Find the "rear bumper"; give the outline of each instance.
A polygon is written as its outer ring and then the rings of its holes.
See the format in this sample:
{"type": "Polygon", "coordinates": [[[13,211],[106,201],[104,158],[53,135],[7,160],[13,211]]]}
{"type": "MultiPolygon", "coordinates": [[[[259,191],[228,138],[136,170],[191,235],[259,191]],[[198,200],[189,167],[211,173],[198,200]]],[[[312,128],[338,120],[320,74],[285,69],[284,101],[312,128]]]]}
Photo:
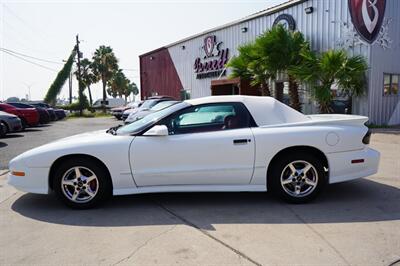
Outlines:
{"type": "Polygon", "coordinates": [[[362,150],[352,151],[333,153],[327,154],[328,161],[329,165],[329,170],[330,174],[329,183],[336,183],[355,179],[372,175],[377,173],[380,159],[380,153],[373,149],[367,147],[362,150]]]}

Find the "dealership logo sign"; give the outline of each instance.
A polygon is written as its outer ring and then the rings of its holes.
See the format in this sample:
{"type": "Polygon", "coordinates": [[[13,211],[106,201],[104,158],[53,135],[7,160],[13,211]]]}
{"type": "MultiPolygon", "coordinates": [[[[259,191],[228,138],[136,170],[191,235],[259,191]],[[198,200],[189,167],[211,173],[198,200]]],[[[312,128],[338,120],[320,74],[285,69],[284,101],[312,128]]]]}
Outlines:
{"type": "Polygon", "coordinates": [[[225,74],[225,65],[228,61],[229,57],[228,58],[229,49],[227,48],[221,49],[222,42],[216,43],[216,35],[210,35],[205,38],[202,48],[202,54],[204,51],[204,56],[196,58],[194,65],[194,70],[196,74],[196,79],[201,79],[211,77],[217,77],[221,76],[225,74]]]}
{"type": "Polygon", "coordinates": [[[386,0],[348,0],[349,8],[353,24],[355,28],[361,37],[366,41],[371,44],[375,41],[378,36],[381,29],[385,13],[386,0]]]}

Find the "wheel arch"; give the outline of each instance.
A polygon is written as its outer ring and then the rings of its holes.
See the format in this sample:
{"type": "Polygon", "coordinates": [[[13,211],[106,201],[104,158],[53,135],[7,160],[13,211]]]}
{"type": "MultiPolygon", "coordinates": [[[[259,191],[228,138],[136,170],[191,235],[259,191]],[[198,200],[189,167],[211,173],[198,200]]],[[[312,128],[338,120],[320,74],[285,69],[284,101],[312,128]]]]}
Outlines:
{"type": "Polygon", "coordinates": [[[53,184],[52,180],[54,177],[55,172],[57,168],[60,164],[66,160],[73,158],[88,159],[94,161],[100,165],[105,170],[107,175],[110,180],[111,186],[113,186],[113,184],[110,172],[108,168],[105,163],[96,157],[91,155],[85,154],[69,154],[60,157],[55,160],[51,166],[49,171],[48,180],[48,184],[50,189],[53,190],[53,184]]]}
{"type": "Polygon", "coordinates": [[[6,126],[6,130],[8,134],[10,131],[10,127],[7,121],[5,120],[0,120],[0,123],[2,123],[6,126]]]}
{"type": "Polygon", "coordinates": [[[276,162],[281,158],[286,155],[295,152],[299,152],[310,153],[316,156],[317,157],[322,159],[323,166],[328,170],[326,173],[326,177],[329,183],[329,164],[328,159],[324,153],[319,149],[315,147],[311,146],[308,146],[303,145],[299,146],[293,146],[285,148],[279,151],[271,160],[268,165],[267,170],[267,189],[269,185],[269,177],[271,176],[271,172],[274,164],[276,162]]]}

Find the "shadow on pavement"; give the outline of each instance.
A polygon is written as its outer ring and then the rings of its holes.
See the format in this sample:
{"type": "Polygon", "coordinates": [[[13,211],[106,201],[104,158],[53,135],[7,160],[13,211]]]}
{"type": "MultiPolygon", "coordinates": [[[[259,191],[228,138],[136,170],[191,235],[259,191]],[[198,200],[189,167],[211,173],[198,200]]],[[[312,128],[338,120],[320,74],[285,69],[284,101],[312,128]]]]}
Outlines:
{"type": "Polygon", "coordinates": [[[0,142],[0,148],[2,148],[8,146],[8,144],[3,142],[0,142]]]}
{"type": "Polygon", "coordinates": [[[26,132],[34,132],[43,131],[37,127],[33,128],[27,128],[23,131],[26,132]]]}
{"type": "Polygon", "coordinates": [[[16,138],[17,138],[25,136],[20,134],[16,134],[10,133],[12,134],[8,134],[4,137],[3,138],[3,139],[16,138]]]}
{"type": "Polygon", "coordinates": [[[132,226],[155,225],[182,224],[184,219],[203,229],[214,230],[213,224],[278,224],[321,223],[341,223],[387,221],[400,220],[400,189],[366,179],[356,181],[332,185],[328,187],[315,202],[301,205],[293,205],[284,203],[274,198],[268,193],[180,193],[139,195],[115,197],[110,200],[108,204],[100,208],[88,210],[72,210],[65,207],[55,199],[54,195],[43,195],[25,194],[16,200],[12,205],[12,210],[28,218],[50,223],[83,226],[132,226]]]}

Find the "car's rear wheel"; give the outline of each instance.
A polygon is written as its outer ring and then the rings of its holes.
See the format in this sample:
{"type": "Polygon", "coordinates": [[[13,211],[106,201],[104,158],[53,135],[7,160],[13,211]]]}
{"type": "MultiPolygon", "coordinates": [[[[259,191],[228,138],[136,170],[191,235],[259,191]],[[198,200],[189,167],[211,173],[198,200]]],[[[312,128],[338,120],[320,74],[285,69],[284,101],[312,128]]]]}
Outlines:
{"type": "Polygon", "coordinates": [[[304,203],[313,200],[320,192],[326,184],[326,176],[322,162],[315,156],[311,154],[301,153],[293,153],[281,157],[273,166],[269,180],[273,192],[285,200],[292,203],[304,203]]]}
{"type": "Polygon", "coordinates": [[[56,194],[67,206],[78,209],[85,209],[95,207],[102,203],[112,195],[112,185],[107,170],[94,160],[88,159],[69,159],[63,163],[55,172],[53,180],[53,188],[56,194]]]}

